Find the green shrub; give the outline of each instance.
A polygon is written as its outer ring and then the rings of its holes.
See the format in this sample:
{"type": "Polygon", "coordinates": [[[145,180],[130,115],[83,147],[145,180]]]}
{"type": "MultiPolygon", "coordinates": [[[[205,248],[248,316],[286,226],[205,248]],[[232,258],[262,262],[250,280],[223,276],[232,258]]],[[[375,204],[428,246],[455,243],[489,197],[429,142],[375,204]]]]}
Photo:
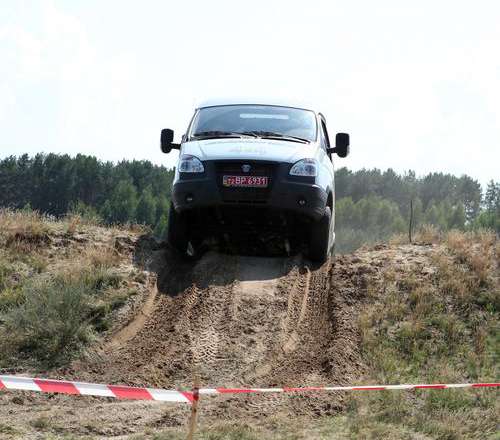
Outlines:
{"type": "Polygon", "coordinates": [[[12,272],[12,268],[5,262],[0,260],[0,292],[6,288],[8,284],[9,276],[10,276],[12,272]]]}
{"type": "Polygon", "coordinates": [[[80,200],[75,201],[77,202],[70,202],[68,212],[69,216],[79,216],[82,222],[86,224],[95,225],[101,225],[103,221],[96,208],[92,206],[86,204],[80,200]]]}
{"type": "Polygon", "coordinates": [[[24,302],[9,309],[2,317],[2,331],[5,335],[9,335],[9,339],[3,338],[7,347],[2,347],[2,355],[18,356],[22,358],[33,357],[44,365],[51,366],[57,364],[67,357],[91,337],[92,330],[88,323],[92,310],[88,300],[91,290],[87,284],[81,281],[66,283],[59,280],[38,280],[24,286],[24,302]]]}
{"type": "Polygon", "coordinates": [[[109,328],[109,313],[125,303],[132,291],[119,289],[122,283],[122,276],[106,268],[87,269],[64,272],[51,277],[38,277],[15,288],[4,289],[0,294],[0,364],[11,365],[13,361],[35,361],[43,366],[50,367],[60,365],[72,357],[83,345],[91,340],[94,333],[109,328]]]}
{"type": "Polygon", "coordinates": [[[21,304],[24,300],[24,291],[20,288],[9,287],[2,290],[0,290],[0,311],[5,311],[9,309],[14,306],[21,304]]]}

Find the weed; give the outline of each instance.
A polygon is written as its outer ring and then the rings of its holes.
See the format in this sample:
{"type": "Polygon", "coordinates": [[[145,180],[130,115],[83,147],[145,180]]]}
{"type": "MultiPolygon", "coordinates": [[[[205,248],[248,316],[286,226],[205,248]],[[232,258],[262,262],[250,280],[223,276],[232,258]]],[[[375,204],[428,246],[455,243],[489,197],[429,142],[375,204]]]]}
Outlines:
{"type": "Polygon", "coordinates": [[[425,285],[423,286],[418,286],[411,291],[409,296],[410,306],[413,312],[417,317],[422,318],[436,312],[441,312],[444,308],[442,301],[439,301],[435,291],[432,286],[425,285]]]}
{"type": "Polygon", "coordinates": [[[0,210],[0,243],[5,245],[0,251],[0,365],[7,366],[23,363],[46,367],[61,365],[72,357],[88,342],[93,339],[94,332],[109,329],[109,313],[124,305],[132,292],[124,281],[124,272],[116,269],[123,262],[123,256],[110,244],[94,245],[76,249],[69,247],[62,248],[57,254],[58,263],[55,269],[51,254],[47,255],[39,243],[53,241],[50,234],[67,232],[73,234],[79,225],[78,217],[74,216],[63,222],[55,222],[41,216],[35,212],[17,212],[0,210]],[[46,273],[48,265],[52,268],[46,273]]]}
{"type": "Polygon", "coordinates": [[[11,248],[16,248],[20,251],[29,251],[49,241],[49,233],[50,229],[49,222],[42,216],[35,211],[25,212],[5,210],[0,210],[0,231],[6,247],[11,248]]]}
{"type": "Polygon", "coordinates": [[[31,424],[35,429],[40,430],[46,430],[50,427],[51,422],[49,418],[45,416],[41,416],[31,421],[31,424]]]}
{"type": "Polygon", "coordinates": [[[8,286],[10,277],[13,273],[14,272],[14,268],[3,259],[1,255],[0,256],[0,292],[8,286]]]}
{"type": "MultiPolygon", "coordinates": [[[[139,434],[131,436],[129,440],[181,440],[185,439],[185,433],[176,432],[170,431],[166,431],[153,433],[147,431],[143,434],[139,434]]],[[[200,437],[195,437],[198,438],[200,437]]]]}
{"type": "Polygon", "coordinates": [[[440,241],[441,235],[439,231],[435,226],[431,225],[422,225],[421,227],[415,236],[415,242],[423,244],[435,244],[440,241]]]}
{"type": "Polygon", "coordinates": [[[121,258],[118,252],[114,248],[107,246],[95,247],[97,246],[93,246],[86,249],[82,257],[83,262],[84,264],[94,268],[104,268],[102,269],[110,268],[116,266],[120,262],[121,258]]]}
{"type": "Polygon", "coordinates": [[[9,425],[2,423],[0,423],[0,434],[6,434],[4,435],[14,436],[19,433],[18,432],[18,431],[9,425]]]}
{"type": "Polygon", "coordinates": [[[408,244],[409,240],[409,238],[407,234],[399,233],[400,234],[396,234],[389,238],[388,243],[388,244],[396,246],[399,245],[408,244]]]}
{"type": "Polygon", "coordinates": [[[15,359],[29,362],[34,360],[48,367],[59,365],[70,359],[83,345],[91,340],[95,331],[102,331],[109,328],[108,316],[111,311],[123,305],[132,292],[120,288],[124,276],[102,266],[95,267],[91,266],[80,267],[73,265],[51,276],[36,277],[18,286],[7,288],[0,292],[0,334],[10,336],[2,338],[0,360],[3,364],[8,364],[15,359]]]}
{"type": "Polygon", "coordinates": [[[478,231],[468,232],[452,231],[447,234],[445,242],[448,247],[459,263],[467,265],[481,286],[488,284],[488,280],[494,270],[495,263],[496,245],[497,238],[495,233],[488,231],[480,230],[478,231]]]}
{"type": "Polygon", "coordinates": [[[201,439],[206,440],[257,440],[262,438],[262,435],[254,429],[249,426],[245,425],[241,425],[229,424],[230,425],[217,427],[209,430],[203,433],[201,439]]]}
{"type": "Polygon", "coordinates": [[[68,235],[74,235],[77,230],[77,229],[81,222],[81,218],[78,214],[75,214],[68,216],[67,222],[68,221],[67,231],[66,231],[68,235]]]}
{"type": "Polygon", "coordinates": [[[19,288],[10,287],[0,291],[0,312],[7,310],[13,307],[18,306],[23,303],[25,298],[23,289],[19,288]]]}
{"type": "Polygon", "coordinates": [[[89,287],[83,283],[64,283],[54,280],[37,280],[24,287],[24,302],[19,305],[8,310],[3,316],[3,333],[10,336],[4,342],[3,352],[22,357],[33,357],[47,366],[51,366],[66,358],[73,351],[89,340],[91,336],[91,330],[88,325],[88,321],[91,310],[88,301],[89,287]]]}

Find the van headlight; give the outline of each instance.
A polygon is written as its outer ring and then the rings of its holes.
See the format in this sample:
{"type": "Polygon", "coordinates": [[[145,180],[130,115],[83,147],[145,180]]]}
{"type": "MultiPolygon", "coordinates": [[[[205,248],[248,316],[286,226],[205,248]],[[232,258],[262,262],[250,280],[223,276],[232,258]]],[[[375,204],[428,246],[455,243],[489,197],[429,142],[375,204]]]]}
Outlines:
{"type": "Polygon", "coordinates": [[[318,172],[318,168],[317,163],[315,159],[304,159],[295,163],[290,170],[289,174],[295,176],[306,176],[313,177],[317,176],[318,172]]]}
{"type": "Polygon", "coordinates": [[[204,167],[201,161],[197,157],[189,155],[182,155],[179,161],[178,170],[182,173],[204,173],[204,167]]]}

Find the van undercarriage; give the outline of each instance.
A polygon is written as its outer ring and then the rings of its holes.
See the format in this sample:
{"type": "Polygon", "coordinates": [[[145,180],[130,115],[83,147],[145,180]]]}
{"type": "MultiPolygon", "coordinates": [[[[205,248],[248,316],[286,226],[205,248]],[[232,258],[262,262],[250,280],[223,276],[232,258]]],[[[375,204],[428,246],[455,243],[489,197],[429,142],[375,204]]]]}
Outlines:
{"type": "Polygon", "coordinates": [[[210,247],[215,247],[230,253],[240,253],[256,255],[283,254],[293,254],[306,248],[309,240],[309,232],[313,223],[310,217],[292,212],[285,212],[267,207],[238,205],[192,209],[180,214],[188,232],[187,238],[194,250],[210,247]]]}

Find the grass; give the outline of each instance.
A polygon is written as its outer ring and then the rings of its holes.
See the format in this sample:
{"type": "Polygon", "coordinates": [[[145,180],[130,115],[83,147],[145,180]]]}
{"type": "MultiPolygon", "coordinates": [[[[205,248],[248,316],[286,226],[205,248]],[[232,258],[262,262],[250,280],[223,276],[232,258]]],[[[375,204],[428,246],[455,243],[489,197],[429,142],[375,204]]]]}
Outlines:
{"type": "Polygon", "coordinates": [[[92,308],[89,299],[91,293],[90,286],[83,282],[71,283],[66,283],[59,280],[45,280],[41,279],[30,283],[23,287],[24,302],[9,309],[2,317],[2,334],[10,336],[2,342],[2,360],[9,364],[16,359],[27,359],[34,358],[39,365],[52,366],[58,364],[68,357],[69,353],[75,351],[82,345],[91,340],[92,329],[88,322],[91,318],[92,308]]]}
{"type": "Polygon", "coordinates": [[[432,225],[422,225],[418,230],[415,235],[414,242],[425,245],[436,244],[440,242],[442,236],[438,228],[432,225]]]}
{"type": "Polygon", "coordinates": [[[44,431],[45,430],[49,429],[51,425],[51,421],[48,417],[44,416],[40,416],[32,421],[31,424],[35,429],[44,431]]]}
{"type": "MultiPolygon", "coordinates": [[[[36,278],[23,284],[14,299],[10,299],[10,306],[1,316],[0,335],[10,336],[2,338],[1,347],[0,362],[6,366],[16,361],[32,359],[37,365],[49,367],[63,363],[92,339],[95,332],[108,328],[107,316],[111,310],[124,303],[126,299],[125,295],[119,288],[122,280],[120,276],[104,269],[92,271],[84,269],[77,273],[65,273],[54,276],[36,278]]],[[[5,292],[0,296],[6,301],[5,292]]]]}
{"type": "MultiPolygon", "coordinates": [[[[444,236],[438,252],[434,254],[431,263],[436,269],[435,275],[423,276],[416,270],[401,279],[389,268],[379,286],[369,289],[380,293],[361,315],[359,321],[364,357],[370,368],[369,381],[383,383],[450,382],[498,381],[500,350],[498,326],[499,278],[497,252],[498,238],[489,232],[463,233],[454,231],[444,236]]],[[[348,430],[353,438],[414,438],[418,435],[435,439],[494,438],[499,404],[497,390],[429,390],[397,393],[385,392],[351,396],[348,424],[348,430]]],[[[419,240],[424,243],[438,243],[436,236],[430,230],[419,240]]]]}
{"type": "Polygon", "coordinates": [[[2,423],[0,421],[0,435],[1,433],[3,438],[4,434],[6,436],[15,436],[19,434],[19,432],[8,424],[2,423]]]}
{"type": "Polygon", "coordinates": [[[73,218],[57,221],[43,217],[34,212],[17,212],[0,210],[0,367],[9,368],[25,365],[48,368],[64,364],[76,355],[100,332],[109,329],[111,313],[126,303],[128,299],[136,291],[128,287],[127,276],[127,258],[113,247],[115,231],[111,229],[95,230],[91,233],[82,227],[79,232],[86,234],[83,241],[73,241],[71,236],[83,224],[73,218]],[[104,234],[104,239],[97,234],[104,234]]]}
{"type": "MultiPolygon", "coordinates": [[[[206,429],[202,428],[196,430],[195,438],[198,440],[272,440],[276,439],[287,440],[297,440],[305,438],[297,432],[290,430],[290,426],[280,425],[279,432],[254,426],[249,423],[233,422],[217,423],[216,425],[206,429]]],[[[165,430],[158,432],[149,432],[132,436],[129,440],[180,440],[186,438],[186,431],[182,432],[170,430],[165,430]]]]}
{"type": "Polygon", "coordinates": [[[0,210],[0,231],[2,231],[2,243],[5,247],[17,249],[20,252],[29,252],[37,247],[47,243],[50,239],[51,219],[42,216],[36,212],[29,211],[29,212],[20,211],[0,210]]]}

